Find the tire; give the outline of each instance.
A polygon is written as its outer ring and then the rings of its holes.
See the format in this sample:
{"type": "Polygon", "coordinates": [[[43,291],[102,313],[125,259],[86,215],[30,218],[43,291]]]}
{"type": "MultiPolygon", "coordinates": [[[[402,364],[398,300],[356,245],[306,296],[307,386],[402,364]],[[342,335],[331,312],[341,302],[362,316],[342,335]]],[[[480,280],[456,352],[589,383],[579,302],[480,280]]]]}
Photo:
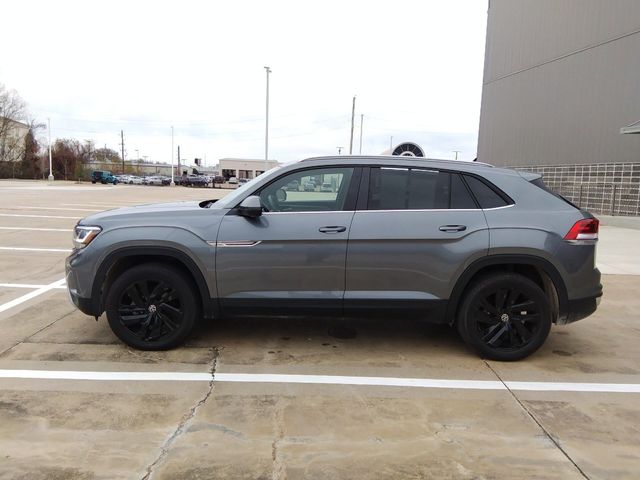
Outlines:
{"type": "Polygon", "coordinates": [[[118,184],[119,183],[118,180],[114,180],[113,183],[114,186],[118,184]]]}
{"type": "Polygon", "coordinates": [[[543,290],[531,280],[521,275],[503,273],[481,278],[467,289],[457,314],[456,325],[463,340],[483,358],[502,361],[513,361],[523,359],[538,350],[548,336],[552,322],[552,313],[549,301],[543,290]]]}
{"type": "Polygon", "coordinates": [[[94,180],[91,181],[92,184],[96,184],[96,181],[94,180]]]}
{"type": "Polygon", "coordinates": [[[155,263],[136,266],[126,271],[116,278],[108,291],[105,303],[108,322],[114,334],[127,345],[142,350],[167,350],[183,344],[200,318],[199,300],[194,293],[196,288],[192,281],[181,271],[173,267],[155,263]]]}

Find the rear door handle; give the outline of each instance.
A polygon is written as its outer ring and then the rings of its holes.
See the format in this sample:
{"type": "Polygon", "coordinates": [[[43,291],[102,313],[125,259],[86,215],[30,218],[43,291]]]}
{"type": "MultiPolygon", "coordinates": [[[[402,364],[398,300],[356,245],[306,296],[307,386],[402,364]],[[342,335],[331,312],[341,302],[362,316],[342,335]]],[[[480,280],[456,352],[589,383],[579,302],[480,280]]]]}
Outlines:
{"type": "Polygon", "coordinates": [[[323,227],[320,227],[318,232],[332,234],[336,233],[340,233],[346,231],[346,227],[344,226],[327,226],[323,227]]]}
{"type": "Polygon", "coordinates": [[[444,225],[439,227],[439,230],[443,232],[458,232],[465,231],[467,227],[463,225],[444,225]]]}

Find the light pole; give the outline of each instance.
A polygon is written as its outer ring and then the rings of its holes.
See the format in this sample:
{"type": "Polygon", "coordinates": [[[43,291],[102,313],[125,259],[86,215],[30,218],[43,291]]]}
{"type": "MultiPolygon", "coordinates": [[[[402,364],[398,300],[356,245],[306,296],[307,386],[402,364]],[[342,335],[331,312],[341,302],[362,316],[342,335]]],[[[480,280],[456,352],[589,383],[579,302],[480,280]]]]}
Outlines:
{"type": "Polygon", "coordinates": [[[359,151],[359,155],[362,155],[362,148],[363,130],[363,119],[364,115],[362,113],[361,115],[360,128],[360,132],[359,151]]]}
{"type": "Polygon", "coordinates": [[[52,152],[51,137],[50,118],[47,119],[48,123],[48,127],[49,149],[49,172],[48,181],[50,182],[54,181],[54,177],[52,171],[52,152]]]}
{"type": "Polygon", "coordinates": [[[269,121],[269,77],[271,70],[269,66],[265,66],[264,68],[266,72],[266,111],[265,134],[265,153],[264,172],[268,171],[268,143],[269,121]]]}
{"type": "Polygon", "coordinates": [[[455,153],[455,160],[458,160],[458,153],[461,153],[461,151],[455,150],[452,152],[455,153]]]}
{"type": "Polygon", "coordinates": [[[341,155],[341,152],[344,147],[340,146],[336,147],[338,151],[338,154],[341,155]]]}
{"type": "Polygon", "coordinates": [[[172,149],[171,158],[171,179],[170,186],[175,186],[174,177],[174,128],[175,127],[171,126],[171,147],[172,145],[171,151],[172,149]]]}

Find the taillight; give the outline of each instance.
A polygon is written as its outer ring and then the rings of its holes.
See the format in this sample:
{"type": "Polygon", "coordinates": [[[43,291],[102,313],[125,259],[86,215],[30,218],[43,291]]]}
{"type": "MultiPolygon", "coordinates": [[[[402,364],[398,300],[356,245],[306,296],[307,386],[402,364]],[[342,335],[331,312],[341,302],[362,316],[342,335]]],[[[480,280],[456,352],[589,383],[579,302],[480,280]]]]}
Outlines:
{"type": "Polygon", "coordinates": [[[595,218],[588,218],[577,221],[571,228],[564,238],[566,240],[598,240],[599,220],[595,218]]]}

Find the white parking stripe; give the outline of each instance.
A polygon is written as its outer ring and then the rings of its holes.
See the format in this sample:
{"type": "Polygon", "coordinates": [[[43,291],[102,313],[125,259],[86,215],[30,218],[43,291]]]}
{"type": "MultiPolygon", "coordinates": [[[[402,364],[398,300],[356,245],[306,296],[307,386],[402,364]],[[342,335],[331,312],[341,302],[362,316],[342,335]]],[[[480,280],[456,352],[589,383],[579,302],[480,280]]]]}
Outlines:
{"type": "Polygon", "coordinates": [[[119,208],[129,206],[139,205],[142,202],[134,202],[126,203],[128,202],[123,202],[117,205],[113,204],[108,204],[91,202],[87,202],[82,204],[72,203],[63,203],[60,205],[69,206],[93,206],[106,207],[119,208]]]}
{"type": "Polygon", "coordinates": [[[40,231],[61,232],[73,232],[73,229],[67,229],[47,228],[25,227],[0,227],[0,230],[17,230],[36,231],[40,231]]]}
{"type": "MultiPolygon", "coordinates": [[[[47,285],[35,284],[22,284],[4,283],[0,283],[0,287],[8,288],[37,289],[47,287],[47,285]]],[[[53,288],[60,289],[65,289],[67,285],[60,285],[53,288]]]]}
{"type": "Polygon", "coordinates": [[[105,380],[130,381],[211,381],[212,377],[210,373],[168,372],[110,372],[88,371],[55,371],[33,370],[0,370],[0,378],[44,379],[69,380],[105,380]]]}
{"type": "Polygon", "coordinates": [[[42,215],[20,214],[12,214],[0,213],[0,217],[11,217],[34,218],[44,218],[67,219],[72,219],[77,220],[81,217],[75,216],[64,216],[42,215]]]}
{"type": "Polygon", "coordinates": [[[600,383],[574,383],[552,382],[515,382],[505,382],[510,389],[521,391],[549,391],[572,392],[594,392],[617,393],[640,393],[640,384],[622,384],[600,383]]]}
{"type": "Polygon", "coordinates": [[[15,299],[1,305],[0,306],[0,313],[1,313],[25,302],[29,300],[45,293],[62,285],[66,282],[66,278],[64,278],[50,284],[44,286],[15,299]]]}
{"type": "Polygon", "coordinates": [[[15,251],[26,251],[49,252],[56,252],[69,253],[73,250],[69,249],[65,249],[45,248],[40,248],[20,247],[0,247],[0,250],[15,251]]]}
{"type": "Polygon", "coordinates": [[[212,380],[219,382],[309,384],[364,386],[378,386],[449,389],[492,390],[515,390],[538,391],[587,392],[623,393],[640,393],[640,384],[576,383],[550,382],[509,382],[472,380],[430,379],[387,377],[374,377],[318,375],[258,374],[236,373],[217,373],[213,376],[209,373],[187,372],[76,371],[41,370],[0,370],[0,378],[32,379],[126,381],[199,381],[208,382],[212,380]]]}
{"type": "Polygon", "coordinates": [[[96,212],[100,212],[105,209],[97,209],[75,208],[55,207],[33,206],[13,206],[6,209],[19,209],[42,210],[62,210],[77,211],[96,212]]]}

